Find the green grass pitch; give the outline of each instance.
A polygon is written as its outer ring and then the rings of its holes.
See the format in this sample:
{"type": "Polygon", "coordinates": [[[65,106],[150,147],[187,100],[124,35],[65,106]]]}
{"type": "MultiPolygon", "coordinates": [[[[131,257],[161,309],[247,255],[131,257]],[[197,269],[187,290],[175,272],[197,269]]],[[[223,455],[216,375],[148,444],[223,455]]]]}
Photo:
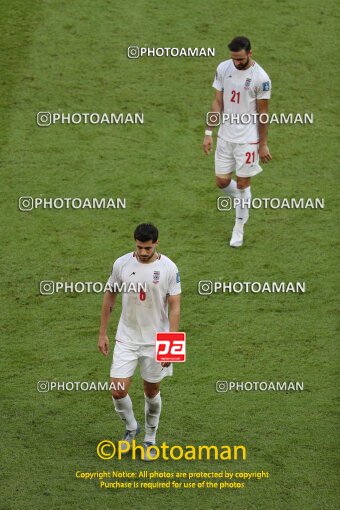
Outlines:
{"type": "MultiPolygon", "coordinates": [[[[274,510],[334,509],[338,507],[336,475],[337,452],[335,307],[337,282],[336,259],[337,110],[335,101],[340,76],[336,62],[336,2],[261,0],[254,2],[154,1],[66,0],[1,0],[1,181],[2,250],[1,433],[1,509],[197,509],[274,510]],[[132,234],[136,223],[152,220],[160,229],[160,250],[176,262],[181,270],[183,296],[181,329],[187,333],[188,358],[162,386],[163,408],[158,439],[169,444],[245,444],[249,455],[246,461],[157,462],[151,466],[130,460],[105,462],[96,456],[96,444],[103,439],[119,440],[123,432],[106,393],[59,392],[37,393],[37,380],[106,381],[111,363],[97,352],[101,294],[39,295],[39,280],[105,281],[115,258],[133,249],[132,234]],[[324,197],[325,209],[252,211],[243,249],[233,251],[228,245],[234,214],[217,212],[212,155],[207,158],[202,150],[205,111],[209,111],[213,93],[211,83],[218,63],[228,58],[227,42],[242,33],[252,40],[254,57],[273,79],[272,112],[314,112],[313,126],[271,126],[268,139],[274,161],[251,184],[254,197],[324,197]],[[77,480],[74,472],[104,470],[218,471],[224,468],[229,471],[270,471],[270,479],[248,482],[244,490],[100,490],[96,481],[77,480]],[[197,281],[204,279],[231,281],[307,281],[306,294],[243,294],[198,296],[197,281]],[[34,115],[39,111],[88,112],[144,112],[145,125],[59,125],[37,128],[34,115]],[[22,195],[56,197],[127,197],[126,210],[37,210],[25,213],[18,211],[18,198],[22,195]],[[299,393],[215,392],[215,382],[220,379],[247,381],[304,381],[305,391],[299,393]],[[158,58],[128,59],[125,52],[130,45],[165,47],[216,47],[215,58],[158,58]]],[[[140,375],[134,379],[131,393],[137,417],[142,420],[143,406],[140,375]]],[[[110,325],[111,347],[119,314],[115,313],[110,325]]]]}

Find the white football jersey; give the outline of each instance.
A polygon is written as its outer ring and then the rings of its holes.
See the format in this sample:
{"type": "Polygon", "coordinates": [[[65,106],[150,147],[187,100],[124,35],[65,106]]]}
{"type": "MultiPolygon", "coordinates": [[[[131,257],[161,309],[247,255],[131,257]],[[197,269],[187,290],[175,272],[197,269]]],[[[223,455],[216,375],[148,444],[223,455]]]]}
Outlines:
{"type": "Polygon", "coordinates": [[[180,276],[176,265],[166,256],[160,254],[158,259],[150,263],[143,263],[139,262],[133,251],[119,258],[114,262],[111,275],[107,283],[112,287],[123,284],[130,288],[136,289],[137,284],[145,285],[147,292],[122,292],[122,311],[115,339],[123,343],[135,346],[142,345],[154,345],[156,332],[169,331],[168,308],[167,300],[168,296],[176,295],[181,293],[180,276]]]}
{"type": "MultiPolygon", "coordinates": [[[[233,114],[239,118],[242,114],[253,114],[257,113],[256,99],[269,99],[271,94],[271,82],[269,77],[265,71],[254,61],[252,66],[245,70],[239,70],[234,66],[233,61],[230,59],[218,65],[213,85],[214,88],[223,92],[223,102],[224,108],[223,113],[231,115],[233,114]]],[[[226,116],[219,129],[218,136],[226,141],[237,143],[256,143],[259,141],[258,130],[258,123],[252,115],[250,119],[245,115],[243,122],[232,123],[226,120],[226,116]]]]}

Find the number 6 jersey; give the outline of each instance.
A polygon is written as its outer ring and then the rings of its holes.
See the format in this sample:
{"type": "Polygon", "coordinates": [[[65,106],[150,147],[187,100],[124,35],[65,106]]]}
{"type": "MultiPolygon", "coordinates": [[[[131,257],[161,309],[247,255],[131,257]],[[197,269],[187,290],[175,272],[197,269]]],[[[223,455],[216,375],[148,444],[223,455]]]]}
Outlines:
{"type": "Polygon", "coordinates": [[[132,346],[147,345],[155,345],[155,332],[169,331],[168,308],[168,296],[176,295],[181,293],[180,277],[177,267],[168,257],[159,254],[158,259],[150,263],[142,263],[136,258],[134,251],[119,258],[114,262],[112,272],[107,284],[112,288],[123,288],[130,291],[122,293],[122,311],[116,334],[116,340],[132,346]]]}

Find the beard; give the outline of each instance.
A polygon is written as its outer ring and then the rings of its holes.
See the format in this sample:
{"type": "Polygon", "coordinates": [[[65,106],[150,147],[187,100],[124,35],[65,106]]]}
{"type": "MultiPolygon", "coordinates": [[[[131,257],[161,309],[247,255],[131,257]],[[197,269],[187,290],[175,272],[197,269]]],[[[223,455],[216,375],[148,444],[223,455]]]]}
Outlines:
{"type": "Polygon", "coordinates": [[[248,66],[250,60],[248,56],[247,59],[246,63],[243,63],[235,65],[235,66],[238,70],[242,70],[248,66]]]}
{"type": "Polygon", "coordinates": [[[151,260],[152,259],[154,255],[156,250],[155,250],[149,255],[138,255],[139,260],[145,263],[151,260]]]}

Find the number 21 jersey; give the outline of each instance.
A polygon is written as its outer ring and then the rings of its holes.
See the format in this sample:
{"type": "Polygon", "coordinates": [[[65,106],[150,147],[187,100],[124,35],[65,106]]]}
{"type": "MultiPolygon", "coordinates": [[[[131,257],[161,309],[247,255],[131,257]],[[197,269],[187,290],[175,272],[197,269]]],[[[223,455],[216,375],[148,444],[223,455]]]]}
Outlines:
{"type": "Polygon", "coordinates": [[[253,114],[257,114],[257,106],[256,101],[259,99],[269,99],[271,92],[271,82],[266,72],[255,62],[247,70],[239,70],[234,66],[233,61],[230,59],[221,63],[217,68],[213,86],[216,90],[223,91],[223,113],[229,114],[229,121],[226,114],[222,122],[222,116],[218,136],[224,140],[235,143],[256,143],[259,141],[258,130],[258,123],[256,118],[253,114]]]}

